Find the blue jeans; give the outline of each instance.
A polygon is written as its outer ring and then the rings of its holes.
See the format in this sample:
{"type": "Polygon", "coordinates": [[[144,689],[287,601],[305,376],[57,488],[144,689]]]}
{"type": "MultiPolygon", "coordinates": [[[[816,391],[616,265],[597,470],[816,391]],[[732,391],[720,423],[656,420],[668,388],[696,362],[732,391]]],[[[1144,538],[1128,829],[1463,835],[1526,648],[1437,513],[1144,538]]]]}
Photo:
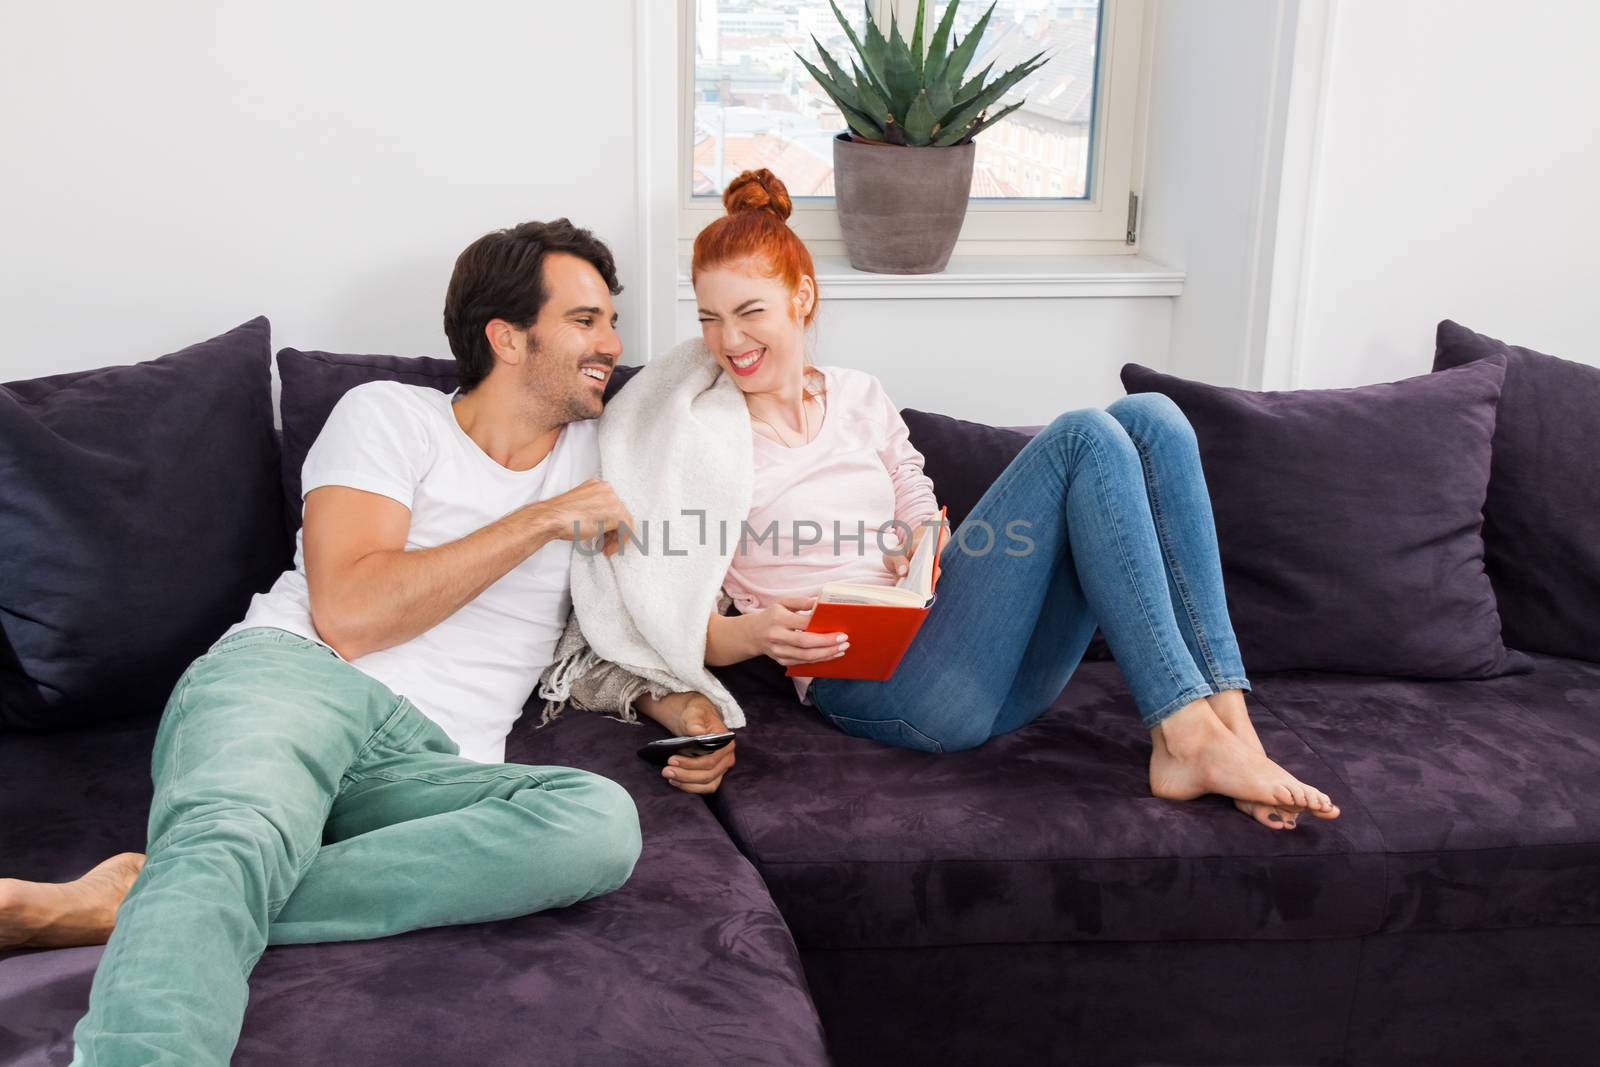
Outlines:
{"type": "Polygon", "coordinates": [[[902,747],[938,753],[971,748],[1035,720],[1061,693],[1099,625],[1124,676],[1144,725],[1150,729],[1190,702],[1227,689],[1250,689],[1228,615],[1214,523],[1193,428],[1174,403],[1162,394],[1144,393],[1123,397],[1106,408],[1064,412],[1030,442],[990,487],[944,549],[935,605],[892,678],[884,682],[818,678],[809,692],[825,719],[846,733],[902,747]]]}
{"type": "Polygon", "coordinates": [[[503,919],[570,904],[614,890],[630,876],[642,841],[634,802],[622,786],[589,772],[568,767],[481,763],[461,757],[454,742],[416,707],[315,642],[278,629],[257,627],[224,638],[190,666],[170,697],[154,742],[148,860],[122,905],[92,985],[89,1010],[76,1026],[74,1064],[227,1064],[246,1009],[249,974],[268,945],[376,938],[428,927],[503,919]]]}

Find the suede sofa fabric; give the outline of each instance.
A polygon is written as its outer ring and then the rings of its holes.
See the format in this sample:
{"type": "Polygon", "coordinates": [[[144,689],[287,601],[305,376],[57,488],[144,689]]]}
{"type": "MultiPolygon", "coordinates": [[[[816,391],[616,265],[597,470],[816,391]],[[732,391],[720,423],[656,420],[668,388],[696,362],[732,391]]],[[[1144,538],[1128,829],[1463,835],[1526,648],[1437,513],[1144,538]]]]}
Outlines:
{"type": "Polygon", "coordinates": [[[1527,657],[1504,646],[1494,593],[1484,569],[1482,529],[1496,410],[1507,367],[1503,358],[1491,358],[1449,371],[1357,388],[1257,392],[1190,381],[1130,363],[1120,373],[1129,393],[1159,391],[1175,401],[1194,427],[1213,508],[1230,614],[1248,671],[1310,669],[1420,678],[1485,678],[1532,669],[1527,657]]]}
{"type": "Polygon", "coordinates": [[[1262,676],[1252,696],[1328,765],[1341,792],[1356,797],[1381,838],[1386,865],[1382,932],[1572,925],[1600,922],[1600,810],[1589,800],[1600,764],[1600,665],[1534,653],[1534,671],[1484,680],[1430,681],[1364,678],[1324,672],[1286,672],[1262,676]]]}
{"type": "MultiPolygon", "coordinates": [[[[631,879],[614,894],[512,920],[418,931],[381,940],[269,947],[251,976],[251,998],[234,1062],[238,1064],[330,1063],[633,1064],[678,1063],[825,1064],[824,1041],[791,935],[759,879],[699,798],[665,786],[635,753],[638,746],[666,734],[657,724],[629,725],[598,714],[570,711],[540,730],[534,704],[507,739],[509,761],[583,767],[624,784],[639,809],[645,847],[631,879]]],[[[10,739],[0,750],[0,849],[8,876],[66,881],[117,850],[142,850],[151,790],[148,767],[157,720],[146,718],[87,731],[10,739]]],[[[72,1027],[86,1009],[93,972],[102,948],[0,954],[0,1063],[68,1062],[72,1027]]]]}
{"type": "MultiPolygon", "coordinates": [[[[447,393],[458,387],[457,367],[454,359],[347,354],[284,348],[277,357],[281,387],[280,405],[283,443],[282,482],[285,522],[292,539],[302,524],[301,476],[306,456],[339,399],[352,387],[374,380],[393,381],[434,388],[447,393]]],[[[637,367],[617,366],[604,394],[607,400],[637,371],[637,367]]]]}
{"type": "MultiPolygon", "coordinates": [[[[1377,928],[1383,915],[1382,838],[1355,795],[1328,786],[1345,813],[1340,819],[1280,834],[1263,830],[1219,796],[1181,805],[1150,796],[1147,769],[1151,743],[1115,662],[1084,662],[1050,710],[1032,724],[965,752],[931,755],[850,737],[823,723],[814,710],[742,687],[737,691],[751,724],[740,739],[739,762],[711,802],[730,834],[759,869],[802,949],[922,948],[956,944],[1160,940],[1172,938],[1294,938],[1356,936],[1377,928]]],[[[1282,766],[1312,783],[1332,783],[1334,772],[1288,728],[1258,712],[1255,716],[1263,742],[1282,766]]]]}
{"type": "Polygon", "coordinates": [[[1564,1065],[1590,1063],[1600,1036],[1600,1014],[1593,1007],[1600,984],[1600,925],[1444,932],[1376,934],[1360,938],[1283,941],[1185,941],[952,946],[911,951],[892,949],[802,951],[808,982],[827,1026],[835,1067],[872,1067],[900,1063],[932,1067],[1011,1063],[1056,1067],[1249,1066],[1261,1067],[1505,1067],[1506,1063],[1564,1065]]]}
{"type": "Polygon", "coordinates": [[[1600,368],[1545,354],[1480,334],[1447,319],[1436,328],[1435,372],[1501,356],[1507,365],[1493,439],[1493,458],[1484,513],[1487,572],[1497,597],[1506,643],[1516,648],[1600,662],[1600,503],[1600,368]]]}
{"type": "Polygon", "coordinates": [[[145,362],[0,385],[0,654],[0,727],[59,729],[160,710],[183,668],[244,612],[253,594],[268,587],[289,561],[277,484],[280,464],[270,397],[270,327],[259,317],[218,336],[145,362]]]}
{"type": "Polygon", "coordinates": [[[1368,933],[1587,923],[1600,920],[1600,813],[1585,799],[1600,759],[1600,666],[1537,655],[1537,670],[1488,680],[1375,679],[1324,672],[1264,673],[1246,698],[1267,751],[1291,773],[1328,791],[1343,810],[1337,821],[1303,818],[1296,832],[1266,833],[1217,796],[1177,805],[1148,795],[1149,743],[1115,663],[1082,663],[1057,703],[1040,720],[967,752],[933,756],[848,737],[822,723],[812,710],[742,688],[752,726],[740,742],[739,773],[728,778],[712,802],[739,847],[755,861],[803,949],[849,949],[1070,940],[1267,939],[1359,936],[1368,933]]]}

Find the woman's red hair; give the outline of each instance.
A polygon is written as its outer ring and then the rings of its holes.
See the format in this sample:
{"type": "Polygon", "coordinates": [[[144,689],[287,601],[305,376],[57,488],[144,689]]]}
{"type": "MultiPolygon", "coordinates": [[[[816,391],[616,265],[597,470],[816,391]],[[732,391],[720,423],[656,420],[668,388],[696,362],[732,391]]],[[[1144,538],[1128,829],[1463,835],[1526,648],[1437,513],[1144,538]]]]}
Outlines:
{"type": "MultiPolygon", "coordinates": [[[[793,208],[784,183],[769,170],[765,168],[743,172],[731,181],[722,198],[727,213],[706,226],[695,238],[691,266],[691,280],[702,271],[749,258],[765,266],[768,275],[781,279],[791,294],[798,290],[801,277],[816,275],[808,249],[786,222],[793,208]]],[[[816,313],[816,300],[804,319],[809,325],[816,313]]]]}

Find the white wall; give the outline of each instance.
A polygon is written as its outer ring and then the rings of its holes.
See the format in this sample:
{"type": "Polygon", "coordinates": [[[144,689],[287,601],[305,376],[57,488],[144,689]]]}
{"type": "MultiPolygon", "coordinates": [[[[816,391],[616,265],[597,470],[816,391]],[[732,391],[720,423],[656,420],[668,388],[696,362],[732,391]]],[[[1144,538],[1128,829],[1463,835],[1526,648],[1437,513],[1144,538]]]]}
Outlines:
{"type": "MultiPolygon", "coordinates": [[[[861,368],[877,376],[896,404],[999,425],[1043,425],[1067,409],[1104,406],[1125,394],[1117,374],[1123,364],[1131,361],[1166,370],[1171,297],[926,299],[832,299],[824,282],[814,337],[813,361],[861,368]]],[[[680,337],[699,335],[693,301],[679,301],[677,319],[680,337]]]]}
{"type": "MultiPolygon", "coordinates": [[[[670,122],[638,130],[654,84],[635,64],[671,71],[671,35],[636,54],[633,19],[668,20],[668,0],[597,0],[563,4],[478,0],[450,7],[368,2],[240,4],[171,0],[153,5],[7,5],[0,21],[0,381],[147,358],[267,313],[278,345],[444,356],[439,310],[454,255],[482,231],[565,213],[611,242],[629,290],[620,301],[630,360],[645,357],[643,301],[680,336],[694,331],[668,268],[647,279],[644,264],[672,257],[671,207],[650,200],[637,180],[639,144],[648,144],[653,173],[673,146],[670,122]]],[[[1600,149],[1591,112],[1600,90],[1585,44],[1600,35],[1600,6],[1554,0],[1509,7],[1480,0],[1157,0],[1142,232],[1144,253],[1188,273],[1181,298],[832,301],[825,304],[819,358],[870,368],[902,403],[995,422],[1028,423],[1120,396],[1115,370],[1130,359],[1220,384],[1337,385],[1387,380],[1427,370],[1433,324],[1442,317],[1571,358],[1600,362],[1594,277],[1600,149]],[[1308,26],[1328,29],[1307,47],[1308,26]]]]}
{"type": "Polygon", "coordinates": [[[1174,306],[1169,364],[1172,373],[1216,384],[1255,387],[1260,381],[1260,354],[1264,339],[1264,298],[1270,283],[1278,172],[1296,7],[1281,0],[1161,0],[1155,5],[1141,248],[1151,258],[1186,272],[1185,290],[1174,306]]]}
{"type": "MultiPolygon", "coordinates": [[[[203,0],[166,0],[157,4],[7,4],[0,20],[0,347],[0,382],[146,358],[220,332],[260,313],[272,318],[275,345],[448,356],[440,322],[444,291],[455,257],[475,236],[525,220],[566,214],[610,242],[626,280],[637,271],[631,2],[548,3],[507,0],[421,5],[303,0],[224,4],[203,0]]],[[[626,331],[634,324],[627,292],[620,301],[626,331]]]]}
{"type": "Polygon", "coordinates": [[[1600,65],[1592,54],[1600,32],[1600,6],[1583,0],[1551,0],[1509,5],[1489,0],[1337,0],[1332,8],[1315,164],[1311,176],[1300,308],[1295,318],[1292,383],[1307,387],[1351,385],[1398,379],[1430,370],[1435,323],[1446,316],[1487,334],[1574,360],[1600,365],[1600,121],[1600,65]]]}
{"type": "MultiPolygon", "coordinates": [[[[11,5],[0,28],[0,99],[25,102],[0,113],[0,382],[151,357],[222,331],[258,313],[272,318],[275,345],[447,356],[438,317],[455,254],[481,232],[527,219],[567,214],[612,243],[627,289],[620,302],[630,362],[647,355],[642,301],[665,298],[667,328],[687,337],[697,327],[675,300],[670,269],[645,282],[637,166],[639,108],[658,109],[636,60],[663,68],[673,82],[669,0],[542,3],[477,0],[462,5],[284,2],[222,5],[200,0],[171,0],[155,5],[11,5]],[[646,54],[635,55],[634,18],[640,11],[655,22],[646,54]]],[[[900,402],[996,422],[1037,424],[1068,408],[1103,405],[1122,394],[1115,372],[1128,359],[1164,367],[1172,299],[855,300],[826,302],[818,358],[870,368],[900,402]]],[[[673,148],[670,116],[647,140],[657,168],[673,148]]],[[[677,239],[651,233],[663,250],[677,239]]]]}

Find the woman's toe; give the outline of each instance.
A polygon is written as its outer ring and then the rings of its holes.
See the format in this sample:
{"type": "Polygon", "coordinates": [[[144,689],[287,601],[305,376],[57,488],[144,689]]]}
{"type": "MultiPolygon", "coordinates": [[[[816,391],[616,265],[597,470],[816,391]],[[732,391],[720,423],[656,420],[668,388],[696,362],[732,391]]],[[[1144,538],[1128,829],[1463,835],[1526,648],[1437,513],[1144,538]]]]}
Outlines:
{"type": "Polygon", "coordinates": [[[1269,805],[1252,801],[1236,799],[1235,804],[1238,809],[1262,825],[1274,830],[1281,830],[1285,828],[1281,810],[1269,805]]]}

